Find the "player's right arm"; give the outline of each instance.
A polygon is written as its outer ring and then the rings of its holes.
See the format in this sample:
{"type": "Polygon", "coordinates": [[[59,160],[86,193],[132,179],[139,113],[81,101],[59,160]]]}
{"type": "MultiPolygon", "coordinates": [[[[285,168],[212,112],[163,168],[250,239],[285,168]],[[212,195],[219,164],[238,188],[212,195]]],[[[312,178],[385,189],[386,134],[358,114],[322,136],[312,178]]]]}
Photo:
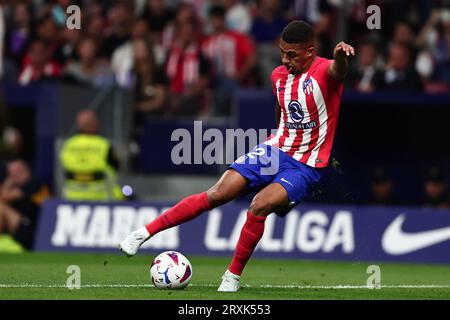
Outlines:
{"type": "Polygon", "coordinates": [[[355,51],[353,47],[345,42],[341,41],[335,46],[333,56],[334,56],[334,60],[329,66],[327,71],[330,76],[339,81],[343,81],[346,76],[348,71],[348,64],[347,57],[351,55],[355,55],[355,51]]]}

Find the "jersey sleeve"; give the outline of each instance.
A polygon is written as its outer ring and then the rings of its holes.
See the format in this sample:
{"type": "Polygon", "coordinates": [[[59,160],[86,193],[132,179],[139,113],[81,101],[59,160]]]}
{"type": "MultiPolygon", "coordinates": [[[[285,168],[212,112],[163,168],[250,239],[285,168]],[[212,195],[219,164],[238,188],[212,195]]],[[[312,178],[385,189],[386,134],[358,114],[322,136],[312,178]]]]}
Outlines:
{"type": "Polygon", "coordinates": [[[328,72],[328,69],[331,64],[335,60],[323,59],[323,61],[318,64],[316,71],[315,71],[318,82],[319,82],[327,86],[334,88],[336,88],[342,85],[342,81],[341,80],[337,80],[331,76],[328,72]]]}
{"type": "Polygon", "coordinates": [[[274,69],[272,72],[271,77],[271,83],[273,92],[276,98],[277,95],[276,92],[276,80],[277,82],[276,75],[276,70],[278,69],[274,69]]]}

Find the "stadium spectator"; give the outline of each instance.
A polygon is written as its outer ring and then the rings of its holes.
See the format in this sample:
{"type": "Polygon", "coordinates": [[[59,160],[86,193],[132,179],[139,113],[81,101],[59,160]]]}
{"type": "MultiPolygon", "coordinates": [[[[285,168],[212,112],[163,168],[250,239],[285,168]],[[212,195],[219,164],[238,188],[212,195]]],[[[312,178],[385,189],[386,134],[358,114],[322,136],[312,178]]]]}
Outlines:
{"type": "MultiPolygon", "coordinates": [[[[429,72],[428,77],[432,85],[434,84],[445,88],[441,90],[436,91],[448,91],[450,84],[450,8],[444,7],[446,8],[435,8],[431,13],[427,21],[420,32],[416,40],[416,45],[423,49],[421,58],[423,62],[427,64],[429,70],[424,70],[429,72]]],[[[426,91],[435,92],[434,87],[426,91]]]]}
{"type": "Polygon", "coordinates": [[[50,57],[50,53],[46,45],[43,41],[39,40],[35,40],[31,45],[26,55],[23,60],[22,69],[19,75],[18,82],[22,85],[26,85],[32,82],[37,81],[43,79],[50,79],[55,78],[60,76],[61,72],[61,66],[57,62],[57,61],[50,57]]]}
{"type": "Polygon", "coordinates": [[[54,55],[55,60],[61,65],[65,65],[71,62],[78,60],[79,58],[77,51],[78,44],[81,39],[82,35],[81,31],[77,29],[62,28],[60,31],[61,35],[61,38],[63,42],[61,46],[57,49],[54,55]]]}
{"type": "Polygon", "coordinates": [[[254,44],[249,37],[243,34],[227,29],[225,21],[225,8],[220,6],[215,6],[210,9],[209,16],[212,28],[212,34],[207,37],[202,45],[202,51],[211,63],[214,74],[214,110],[217,115],[224,115],[229,114],[232,95],[238,85],[249,85],[252,81],[252,72],[256,64],[256,52],[254,44]]]}
{"type": "Polygon", "coordinates": [[[109,59],[116,48],[128,41],[131,35],[131,30],[133,23],[134,18],[133,13],[133,3],[128,1],[116,1],[113,5],[108,12],[108,22],[109,26],[105,32],[106,36],[103,47],[102,55],[109,59]]]}
{"type": "Polygon", "coordinates": [[[53,57],[54,53],[58,50],[61,45],[61,41],[59,37],[59,29],[52,17],[47,17],[38,23],[37,27],[37,31],[36,38],[44,42],[51,57],[53,57]]]}
{"type": "MultiPolygon", "coordinates": [[[[30,250],[33,248],[34,236],[37,225],[41,205],[50,195],[48,187],[40,182],[37,178],[34,177],[26,163],[21,160],[16,160],[8,163],[5,173],[5,165],[0,163],[0,234],[8,234],[25,249],[30,250]]],[[[0,242],[0,246],[5,246],[4,238],[0,242]]],[[[11,241],[7,244],[11,247],[11,241]]],[[[0,248],[4,250],[8,248],[0,248]]]]}
{"type": "Polygon", "coordinates": [[[141,17],[143,20],[148,21],[150,29],[153,34],[155,41],[160,41],[163,31],[173,19],[175,12],[170,8],[166,5],[165,0],[147,0],[145,9],[141,17]]]}
{"type": "Polygon", "coordinates": [[[156,42],[161,44],[164,50],[167,52],[169,51],[174,43],[177,32],[177,28],[181,25],[188,23],[193,23],[195,31],[198,35],[203,35],[203,29],[202,20],[196,10],[195,6],[190,3],[185,2],[181,2],[178,6],[176,12],[174,20],[167,24],[163,31],[162,35],[160,40],[156,38],[156,42]]]}
{"type": "Polygon", "coordinates": [[[10,25],[7,25],[5,40],[5,55],[7,59],[14,63],[15,68],[19,68],[29,45],[34,34],[32,10],[32,6],[25,1],[21,1],[12,7],[12,21],[10,25]]]}
{"type": "Polygon", "coordinates": [[[253,21],[251,29],[251,35],[257,46],[257,60],[258,68],[263,86],[269,88],[271,87],[271,74],[274,68],[279,65],[279,55],[280,55],[278,46],[279,38],[284,27],[288,22],[283,16],[281,10],[279,1],[269,0],[261,0],[257,10],[257,13],[253,21]]]}
{"type": "Polygon", "coordinates": [[[410,47],[399,43],[393,43],[390,47],[385,69],[381,77],[375,83],[376,90],[385,91],[408,92],[418,92],[422,91],[422,82],[412,63],[412,53],[410,47]]]}
{"type": "Polygon", "coordinates": [[[229,29],[235,31],[242,33],[249,34],[252,24],[252,16],[250,11],[247,5],[243,4],[240,0],[224,0],[223,3],[226,9],[226,24],[229,29]]]}
{"type": "Polygon", "coordinates": [[[431,13],[426,23],[422,28],[419,34],[416,39],[416,46],[428,48],[433,52],[434,57],[437,61],[441,61],[446,58],[450,40],[448,40],[448,35],[450,32],[450,9],[447,8],[443,9],[435,9],[431,13]]]}
{"type": "Polygon", "coordinates": [[[189,21],[177,22],[175,40],[169,52],[165,69],[168,79],[170,91],[170,114],[175,116],[180,115],[186,115],[193,116],[206,111],[206,97],[210,74],[210,69],[208,61],[201,52],[201,46],[197,28],[198,26],[195,20],[190,19],[189,21]]]}
{"type": "Polygon", "coordinates": [[[364,93],[370,93],[375,91],[375,85],[376,79],[382,77],[382,72],[380,68],[380,59],[376,43],[372,41],[367,40],[358,46],[358,51],[359,53],[357,57],[356,63],[349,74],[346,84],[350,90],[353,90],[364,93]]]}
{"type": "MultiPolygon", "coordinates": [[[[290,9],[290,18],[304,20],[312,25],[317,38],[317,45],[319,54],[332,57],[333,49],[332,44],[333,42],[331,38],[334,34],[335,29],[333,26],[333,14],[334,6],[330,0],[292,0],[290,9]]],[[[357,41],[353,41],[351,42],[357,43],[357,41]]]]}
{"type": "Polygon", "coordinates": [[[94,111],[87,109],[79,112],[76,119],[77,125],[79,131],[64,142],[59,155],[65,178],[63,190],[63,197],[68,200],[85,201],[93,201],[122,200],[123,198],[120,188],[116,181],[116,172],[119,167],[119,162],[111,145],[107,140],[98,134],[99,125],[97,117],[94,111]]]}
{"type": "Polygon", "coordinates": [[[267,43],[273,43],[278,40],[284,27],[288,22],[283,16],[281,11],[279,2],[275,0],[261,0],[257,10],[257,13],[253,21],[251,28],[251,34],[256,44],[267,43]]]}
{"type": "MultiPolygon", "coordinates": [[[[107,22],[106,18],[102,15],[101,11],[99,12],[97,7],[92,8],[92,12],[86,15],[88,16],[82,21],[83,27],[83,35],[93,38],[98,43],[99,47],[103,48],[103,45],[105,41],[106,35],[106,30],[107,22]]],[[[107,57],[107,53],[102,50],[101,54],[107,57]]]]}
{"type": "Polygon", "coordinates": [[[370,190],[370,194],[368,204],[373,205],[383,205],[385,206],[398,204],[398,202],[395,198],[394,193],[394,182],[383,167],[376,167],[373,172],[371,180],[370,190]]]}
{"type": "Polygon", "coordinates": [[[132,85],[131,71],[133,67],[134,62],[133,51],[133,43],[134,39],[139,38],[144,38],[149,37],[149,23],[145,20],[141,19],[134,22],[132,30],[132,35],[130,40],[116,48],[112,54],[111,63],[111,67],[113,71],[115,78],[116,83],[121,87],[130,88],[132,85]]]}
{"type": "Polygon", "coordinates": [[[151,51],[152,59],[157,66],[160,67],[164,64],[165,54],[162,46],[156,43],[152,40],[153,38],[150,33],[149,25],[146,20],[141,19],[134,22],[131,39],[127,42],[116,49],[112,56],[111,63],[111,67],[113,70],[117,84],[122,87],[127,88],[132,87],[134,83],[133,70],[133,65],[135,64],[134,47],[133,43],[138,39],[143,40],[147,43],[151,51]]]}
{"type": "Polygon", "coordinates": [[[395,24],[393,33],[392,42],[397,43],[399,43],[410,47],[414,47],[415,43],[415,32],[413,27],[412,24],[405,20],[406,21],[400,21],[395,24]]]}
{"type": "Polygon", "coordinates": [[[445,69],[445,65],[440,67],[444,70],[438,70],[434,59],[430,50],[428,49],[424,49],[419,52],[415,64],[415,68],[421,78],[424,88],[424,92],[432,94],[437,93],[446,93],[450,91],[450,80],[447,84],[440,76],[445,69]]]}
{"type": "Polygon", "coordinates": [[[424,184],[424,195],[423,206],[427,207],[436,208],[440,208],[445,209],[450,208],[450,200],[448,190],[448,185],[446,177],[442,169],[436,166],[432,166],[428,171],[424,184]]]}
{"type": "Polygon", "coordinates": [[[16,158],[20,156],[23,150],[23,137],[19,130],[12,126],[6,126],[2,128],[0,126],[0,158],[3,159],[8,160],[16,158]]]}
{"type": "Polygon", "coordinates": [[[114,77],[110,66],[98,57],[98,49],[97,44],[94,39],[87,37],[80,40],[77,49],[77,53],[79,57],[79,61],[71,61],[66,67],[64,71],[65,79],[72,80],[78,83],[96,87],[104,87],[111,86],[114,82],[114,77]]]}
{"type": "Polygon", "coordinates": [[[163,71],[157,66],[152,47],[150,42],[144,38],[138,38],[133,41],[134,64],[133,73],[135,84],[135,112],[136,119],[135,124],[137,124],[143,120],[148,115],[163,114],[165,103],[167,99],[167,80],[163,71]]]}

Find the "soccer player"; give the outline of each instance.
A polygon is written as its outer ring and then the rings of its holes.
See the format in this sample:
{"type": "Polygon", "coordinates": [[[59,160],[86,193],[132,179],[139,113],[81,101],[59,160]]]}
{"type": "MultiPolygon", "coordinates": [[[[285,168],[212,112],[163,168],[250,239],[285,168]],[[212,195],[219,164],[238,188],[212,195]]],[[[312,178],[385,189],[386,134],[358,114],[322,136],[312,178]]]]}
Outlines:
{"type": "Polygon", "coordinates": [[[146,226],[134,231],[121,242],[120,249],[129,256],[135,255],[139,247],[152,236],[161,231],[191,220],[203,213],[228,202],[250,190],[258,191],[247,212],[247,219],[242,229],[232,261],[224,274],[218,292],[236,292],[240,285],[240,275],[263,234],[266,217],[272,213],[282,216],[286,215],[292,208],[306,198],[310,189],[321,177],[323,168],[327,166],[337,125],[343,87],[342,81],[346,76],[348,68],[347,57],[355,54],[354,48],[343,42],[338,43],[334,49],[334,60],[328,60],[316,55],[313,28],[303,21],[293,21],[284,28],[279,45],[281,55],[282,65],[274,69],[272,76],[273,91],[277,98],[276,106],[278,121],[278,131],[262,144],[256,146],[253,151],[235,161],[212,188],[203,193],[192,195],[182,200],[146,226]],[[278,170],[269,170],[269,166],[276,162],[278,170]]]}

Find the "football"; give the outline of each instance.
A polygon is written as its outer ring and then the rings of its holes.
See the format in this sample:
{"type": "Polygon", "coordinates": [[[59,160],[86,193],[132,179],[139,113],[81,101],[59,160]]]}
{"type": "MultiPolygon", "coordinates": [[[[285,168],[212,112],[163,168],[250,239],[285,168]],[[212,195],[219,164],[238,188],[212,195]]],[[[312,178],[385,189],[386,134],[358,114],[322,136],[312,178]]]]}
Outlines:
{"type": "Polygon", "coordinates": [[[189,260],[185,256],[178,252],[174,251],[167,251],[158,255],[153,261],[150,268],[150,276],[153,283],[158,289],[184,289],[189,284],[192,277],[192,266],[189,260]]]}

